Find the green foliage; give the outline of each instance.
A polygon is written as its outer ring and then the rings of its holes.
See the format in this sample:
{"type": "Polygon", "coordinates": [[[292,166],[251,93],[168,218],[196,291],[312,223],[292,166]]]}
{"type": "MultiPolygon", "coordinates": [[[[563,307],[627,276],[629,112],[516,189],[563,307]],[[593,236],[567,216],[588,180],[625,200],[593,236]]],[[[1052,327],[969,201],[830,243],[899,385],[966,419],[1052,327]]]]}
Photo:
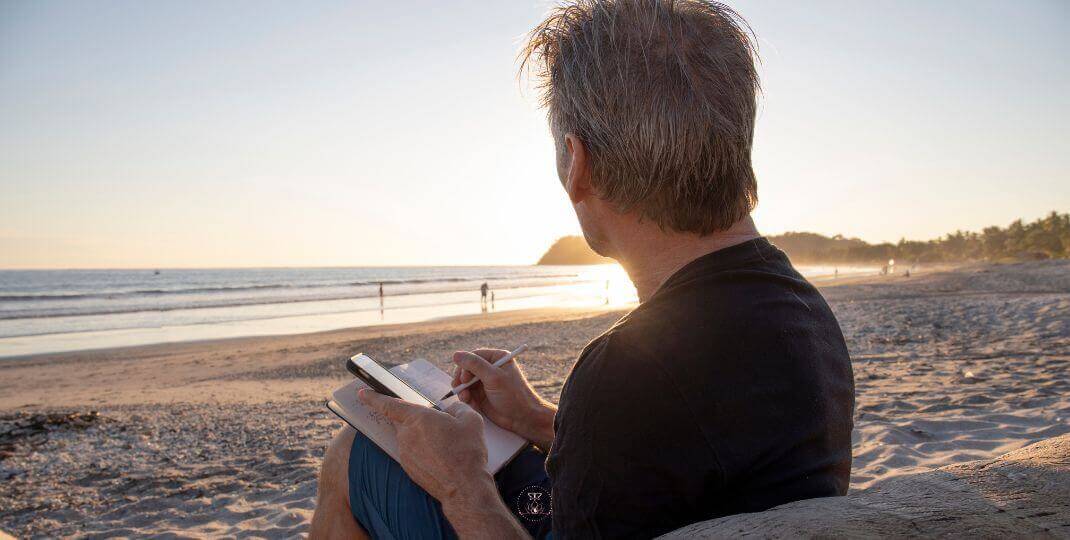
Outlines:
{"type": "Polygon", "coordinates": [[[987,227],[981,233],[957,231],[938,239],[927,241],[910,241],[902,239],[897,243],[870,244],[861,240],[845,238],[838,235],[831,238],[812,233],[789,233],[770,237],[771,241],[786,252],[796,262],[837,262],[882,263],[890,259],[906,262],[950,262],[984,260],[1027,259],[1070,258],[1070,214],[1060,214],[1054,211],[1047,216],[1027,224],[1017,220],[1005,228],[987,227]]]}
{"type": "MultiPolygon", "coordinates": [[[[768,238],[797,262],[883,263],[892,258],[903,263],[922,262],[952,262],[986,260],[1004,260],[1070,258],[1070,215],[1054,212],[1027,225],[1017,220],[1005,228],[994,226],[985,228],[981,233],[957,231],[938,239],[926,241],[911,241],[902,239],[897,243],[870,244],[862,240],[838,235],[831,237],[805,232],[790,232],[768,238]]],[[[569,236],[558,239],[537,264],[595,264],[613,262],[591,251],[582,236],[569,236]]]]}

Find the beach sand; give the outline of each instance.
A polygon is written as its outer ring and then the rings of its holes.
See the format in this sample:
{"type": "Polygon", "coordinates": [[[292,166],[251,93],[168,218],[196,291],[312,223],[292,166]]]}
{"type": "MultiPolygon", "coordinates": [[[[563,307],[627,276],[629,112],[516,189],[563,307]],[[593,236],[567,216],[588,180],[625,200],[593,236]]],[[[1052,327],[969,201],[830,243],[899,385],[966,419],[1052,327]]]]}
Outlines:
{"type": "MultiPolygon", "coordinates": [[[[529,343],[522,365],[539,392],[554,402],[580,348],[623,314],[620,310],[532,310],[312,334],[164,345],[43,356],[0,361],[0,529],[19,536],[247,535],[289,537],[304,533],[314,506],[319,459],[339,423],[323,406],[324,397],[348,379],[343,360],[359,351],[391,363],[424,357],[444,367],[453,350],[487,346],[506,348],[529,343]]],[[[992,457],[1070,431],[1070,261],[969,266],[943,271],[823,282],[820,287],[840,320],[854,361],[857,395],[852,490],[865,489],[890,478],[959,462],[992,457]]]]}

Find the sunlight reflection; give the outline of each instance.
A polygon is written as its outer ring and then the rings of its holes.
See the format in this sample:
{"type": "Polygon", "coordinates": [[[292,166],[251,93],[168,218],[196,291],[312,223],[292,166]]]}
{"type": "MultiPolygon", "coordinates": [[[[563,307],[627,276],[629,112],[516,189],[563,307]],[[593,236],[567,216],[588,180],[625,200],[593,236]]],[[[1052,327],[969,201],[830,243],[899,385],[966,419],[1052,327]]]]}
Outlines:
{"type": "Polygon", "coordinates": [[[592,296],[604,298],[606,305],[620,305],[638,302],[637,292],[627,274],[619,264],[606,264],[588,267],[578,275],[582,281],[587,282],[592,296]]]}

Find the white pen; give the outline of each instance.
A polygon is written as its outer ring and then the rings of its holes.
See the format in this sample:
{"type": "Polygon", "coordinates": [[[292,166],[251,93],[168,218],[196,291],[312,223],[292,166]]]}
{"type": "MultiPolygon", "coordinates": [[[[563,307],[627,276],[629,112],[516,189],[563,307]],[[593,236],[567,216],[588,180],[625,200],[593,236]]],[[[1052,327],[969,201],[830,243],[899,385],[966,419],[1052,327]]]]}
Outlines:
{"type": "MultiPolygon", "coordinates": [[[[503,366],[528,348],[527,344],[523,344],[494,362],[493,366],[497,368],[503,366]]],[[[442,401],[450,397],[459,393],[479,381],[479,377],[473,377],[473,379],[454,388],[438,401],[442,401]]]]}

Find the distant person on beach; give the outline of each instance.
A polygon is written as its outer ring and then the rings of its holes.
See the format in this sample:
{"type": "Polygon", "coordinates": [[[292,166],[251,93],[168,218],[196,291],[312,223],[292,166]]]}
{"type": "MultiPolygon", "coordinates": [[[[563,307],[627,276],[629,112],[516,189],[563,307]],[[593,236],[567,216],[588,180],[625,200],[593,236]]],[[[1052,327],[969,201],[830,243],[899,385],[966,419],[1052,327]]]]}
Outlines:
{"type": "Polygon", "coordinates": [[[555,145],[558,176],[590,247],[622,264],[636,288],[641,304],[584,348],[562,388],[558,407],[541,398],[522,373],[523,357],[500,368],[491,364],[507,352],[489,349],[455,352],[454,386],[478,376],[481,382],[459,393],[460,402],[443,412],[365,391],[360,399],[395,423],[400,447],[400,465],[351,428],[341,431],[326,450],[310,537],[546,538],[653,537],[701,520],[762,510],[801,499],[845,494],[850,478],[854,384],[849,356],[839,325],[821,294],[794,269],[785,254],[759,234],[750,216],[758,197],[751,156],[758,88],[753,37],[739,15],[721,3],[699,0],[574,0],[560,5],[530,34],[523,62],[539,79],[555,145]],[[482,418],[471,409],[534,443],[494,477],[483,470],[487,452],[481,435],[482,418]],[[552,504],[536,513],[520,502],[540,497],[552,504]]]}
{"type": "Polygon", "coordinates": [[[480,286],[481,296],[481,303],[485,308],[487,303],[488,297],[489,286],[487,282],[485,282],[480,286]]]}
{"type": "Polygon", "coordinates": [[[384,292],[383,283],[379,282],[378,292],[379,292],[380,307],[382,308],[384,305],[384,292]]]}

